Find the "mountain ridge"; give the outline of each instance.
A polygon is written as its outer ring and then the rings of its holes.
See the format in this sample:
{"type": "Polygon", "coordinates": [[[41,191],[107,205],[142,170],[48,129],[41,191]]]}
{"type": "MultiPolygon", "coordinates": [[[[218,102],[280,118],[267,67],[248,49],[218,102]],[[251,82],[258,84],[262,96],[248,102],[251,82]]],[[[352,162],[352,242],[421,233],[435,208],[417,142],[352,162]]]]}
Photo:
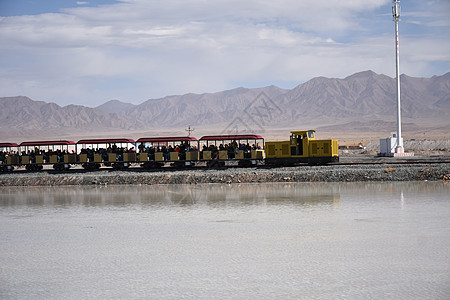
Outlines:
{"type": "MultiPolygon", "coordinates": [[[[149,99],[137,105],[116,100],[111,100],[93,108],[77,105],[69,105],[62,107],[57,104],[31,100],[25,96],[7,97],[0,98],[0,139],[8,138],[14,134],[22,136],[32,135],[37,132],[52,135],[69,135],[73,132],[90,132],[152,130],[157,131],[162,129],[183,128],[189,125],[201,128],[220,128],[226,130],[262,132],[279,128],[290,128],[321,127],[338,132],[340,127],[348,131],[352,124],[370,128],[370,122],[375,123],[373,130],[379,129],[385,125],[386,129],[396,120],[396,83],[394,78],[368,70],[353,74],[342,79],[336,78],[316,77],[291,89],[283,89],[273,85],[260,88],[246,88],[242,87],[213,93],[174,95],[156,99],[149,99]]],[[[410,77],[402,73],[401,78],[402,116],[403,120],[411,130],[417,130],[426,125],[428,129],[449,126],[450,108],[450,72],[443,75],[426,78],[410,77]]]]}

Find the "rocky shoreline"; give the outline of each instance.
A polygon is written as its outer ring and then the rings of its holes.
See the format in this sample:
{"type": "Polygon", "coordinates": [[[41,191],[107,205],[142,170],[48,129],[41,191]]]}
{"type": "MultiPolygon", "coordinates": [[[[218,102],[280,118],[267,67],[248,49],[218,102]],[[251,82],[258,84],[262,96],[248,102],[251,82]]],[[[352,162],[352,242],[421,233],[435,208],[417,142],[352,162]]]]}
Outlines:
{"type": "Polygon", "coordinates": [[[218,183],[231,184],[235,183],[294,182],[363,182],[372,181],[376,182],[391,181],[450,181],[450,163],[434,163],[432,164],[383,164],[349,165],[307,166],[269,168],[264,167],[250,168],[171,170],[147,171],[138,169],[122,171],[104,170],[92,172],[84,172],[75,170],[62,173],[57,173],[49,171],[33,172],[17,172],[0,174],[0,186],[50,186],[79,185],[143,185],[166,184],[191,184],[218,183]]]}

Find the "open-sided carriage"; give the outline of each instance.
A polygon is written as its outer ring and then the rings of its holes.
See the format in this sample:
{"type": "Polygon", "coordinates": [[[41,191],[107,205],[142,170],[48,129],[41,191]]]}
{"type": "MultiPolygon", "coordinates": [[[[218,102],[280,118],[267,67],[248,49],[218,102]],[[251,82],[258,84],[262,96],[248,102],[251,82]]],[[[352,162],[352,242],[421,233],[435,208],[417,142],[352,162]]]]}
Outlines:
{"type": "Polygon", "coordinates": [[[198,140],[194,137],[148,137],[144,138],[140,138],[135,142],[138,148],[141,165],[142,167],[147,169],[154,168],[159,168],[168,163],[172,166],[177,167],[189,167],[194,166],[199,161],[198,140]]]}
{"type": "Polygon", "coordinates": [[[102,165],[106,166],[110,166],[116,169],[126,169],[133,163],[136,161],[136,152],[134,147],[135,143],[134,139],[120,138],[109,138],[107,139],[82,139],[77,142],[77,147],[79,152],[78,157],[78,163],[80,163],[85,170],[92,170],[99,169],[102,165]]]}
{"type": "Polygon", "coordinates": [[[70,168],[70,162],[72,156],[76,157],[76,149],[75,142],[66,140],[60,140],[56,141],[37,141],[23,142],[19,145],[15,144],[10,145],[9,153],[6,156],[6,170],[11,171],[16,167],[25,167],[26,170],[35,171],[42,170],[44,165],[53,165],[54,170],[61,170],[70,168]]]}
{"type": "Polygon", "coordinates": [[[14,165],[18,165],[19,158],[20,156],[17,151],[18,151],[19,145],[15,143],[11,143],[7,142],[9,143],[0,143],[0,172],[11,171],[15,170],[14,169],[14,165]],[[16,161],[17,159],[17,164],[12,164],[13,160],[16,161]]]}
{"type": "Polygon", "coordinates": [[[252,135],[216,135],[204,136],[199,139],[199,148],[202,149],[201,154],[202,154],[201,159],[205,161],[208,167],[222,167],[226,165],[226,161],[232,164],[243,167],[247,167],[252,165],[256,165],[264,159],[264,138],[259,135],[252,135]]]}

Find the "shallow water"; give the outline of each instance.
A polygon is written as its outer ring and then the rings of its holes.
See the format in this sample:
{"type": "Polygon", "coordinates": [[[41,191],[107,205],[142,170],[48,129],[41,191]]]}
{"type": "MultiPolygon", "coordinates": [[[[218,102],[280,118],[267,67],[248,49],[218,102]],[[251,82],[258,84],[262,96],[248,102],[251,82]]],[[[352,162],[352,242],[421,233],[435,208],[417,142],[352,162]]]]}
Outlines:
{"type": "Polygon", "coordinates": [[[362,299],[450,299],[450,185],[439,182],[409,182],[405,183],[318,183],[276,184],[60,187],[0,188],[0,299],[25,298],[39,299],[58,298],[78,299],[82,298],[221,299],[335,299],[339,298],[362,299]]]}

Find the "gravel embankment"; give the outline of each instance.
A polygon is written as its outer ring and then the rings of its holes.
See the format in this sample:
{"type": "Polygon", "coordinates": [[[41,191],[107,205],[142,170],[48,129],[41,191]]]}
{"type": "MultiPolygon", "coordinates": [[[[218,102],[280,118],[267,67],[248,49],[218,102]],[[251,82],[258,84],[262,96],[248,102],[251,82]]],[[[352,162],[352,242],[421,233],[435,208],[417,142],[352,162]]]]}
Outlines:
{"type": "Polygon", "coordinates": [[[205,170],[173,170],[145,171],[141,170],[113,171],[106,170],[91,172],[70,171],[65,173],[43,172],[30,173],[26,172],[6,173],[0,174],[0,186],[46,186],[69,185],[104,185],[141,184],[145,185],[164,184],[235,183],[268,182],[345,182],[368,181],[427,181],[450,180],[450,163],[434,164],[398,164],[356,165],[303,166],[293,167],[265,168],[232,168],[220,170],[209,169],[205,170]]]}

